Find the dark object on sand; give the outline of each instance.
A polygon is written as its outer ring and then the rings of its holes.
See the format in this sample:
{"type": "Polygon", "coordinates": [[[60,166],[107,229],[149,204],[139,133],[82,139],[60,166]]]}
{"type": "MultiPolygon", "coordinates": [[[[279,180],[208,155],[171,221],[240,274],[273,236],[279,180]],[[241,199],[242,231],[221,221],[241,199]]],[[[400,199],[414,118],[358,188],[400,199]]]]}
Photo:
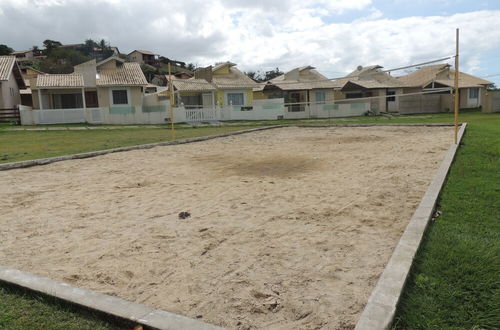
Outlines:
{"type": "Polygon", "coordinates": [[[180,219],[185,219],[190,217],[191,216],[189,212],[187,212],[183,211],[185,212],[180,212],[178,215],[180,219]]]}

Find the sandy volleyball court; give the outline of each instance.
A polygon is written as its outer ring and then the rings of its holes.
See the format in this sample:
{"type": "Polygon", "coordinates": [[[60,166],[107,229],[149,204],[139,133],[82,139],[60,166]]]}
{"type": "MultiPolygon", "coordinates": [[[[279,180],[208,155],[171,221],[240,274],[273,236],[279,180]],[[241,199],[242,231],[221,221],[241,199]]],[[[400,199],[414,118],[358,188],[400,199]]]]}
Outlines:
{"type": "Polygon", "coordinates": [[[0,264],[30,272],[234,329],[348,329],[354,325],[408,221],[424,193],[452,140],[452,127],[368,127],[364,128],[282,128],[188,144],[119,153],[88,159],[59,162],[50,165],[1,172],[0,264]],[[190,212],[191,218],[179,219],[178,214],[183,211],[190,212]]]}

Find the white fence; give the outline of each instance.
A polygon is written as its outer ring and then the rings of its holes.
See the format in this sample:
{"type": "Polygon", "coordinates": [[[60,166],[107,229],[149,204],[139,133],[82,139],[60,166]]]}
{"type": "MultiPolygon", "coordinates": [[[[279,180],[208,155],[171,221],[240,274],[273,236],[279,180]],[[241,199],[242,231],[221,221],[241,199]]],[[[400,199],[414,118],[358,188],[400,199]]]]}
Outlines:
{"type": "MultiPolygon", "coordinates": [[[[284,99],[273,99],[255,100],[252,107],[229,106],[223,107],[187,108],[183,106],[174,108],[174,122],[178,123],[183,122],[193,123],[235,120],[267,120],[290,119],[327,118],[358,116],[365,114],[370,108],[370,103],[336,104],[329,103],[323,104],[301,103],[285,104],[284,99]]],[[[104,107],[99,108],[59,109],[33,110],[27,107],[21,108],[21,121],[23,125],[79,123],[106,124],[162,124],[170,119],[168,100],[154,102],[145,97],[144,106],[104,107]]]]}

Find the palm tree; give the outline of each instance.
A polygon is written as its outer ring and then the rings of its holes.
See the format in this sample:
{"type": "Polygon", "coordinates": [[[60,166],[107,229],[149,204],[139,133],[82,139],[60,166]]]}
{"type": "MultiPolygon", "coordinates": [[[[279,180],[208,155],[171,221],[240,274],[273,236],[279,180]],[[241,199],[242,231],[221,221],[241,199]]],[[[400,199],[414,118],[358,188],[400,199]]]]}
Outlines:
{"type": "Polygon", "coordinates": [[[102,53],[104,53],[107,49],[108,47],[106,41],[104,39],[101,39],[100,43],[99,41],[99,48],[100,48],[102,53]]]}

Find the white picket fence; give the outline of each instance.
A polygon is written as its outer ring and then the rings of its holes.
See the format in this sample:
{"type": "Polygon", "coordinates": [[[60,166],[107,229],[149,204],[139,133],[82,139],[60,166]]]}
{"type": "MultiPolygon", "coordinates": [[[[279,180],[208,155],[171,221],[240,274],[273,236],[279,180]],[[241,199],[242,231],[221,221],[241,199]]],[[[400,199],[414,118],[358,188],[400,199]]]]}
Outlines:
{"type": "MultiPolygon", "coordinates": [[[[198,123],[237,120],[267,120],[290,119],[327,118],[358,116],[365,114],[370,108],[370,103],[337,104],[329,103],[323,104],[301,103],[284,103],[284,99],[275,99],[254,100],[253,106],[249,107],[234,106],[189,108],[182,105],[173,109],[173,121],[177,123],[185,122],[190,123],[198,123]]],[[[107,107],[93,108],[32,110],[31,108],[20,108],[22,125],[81,123],[104,124],[162,124],[170,120],[169,106],[167,101],[146,103],[142,106],[111,108],[107,107]]]]}

